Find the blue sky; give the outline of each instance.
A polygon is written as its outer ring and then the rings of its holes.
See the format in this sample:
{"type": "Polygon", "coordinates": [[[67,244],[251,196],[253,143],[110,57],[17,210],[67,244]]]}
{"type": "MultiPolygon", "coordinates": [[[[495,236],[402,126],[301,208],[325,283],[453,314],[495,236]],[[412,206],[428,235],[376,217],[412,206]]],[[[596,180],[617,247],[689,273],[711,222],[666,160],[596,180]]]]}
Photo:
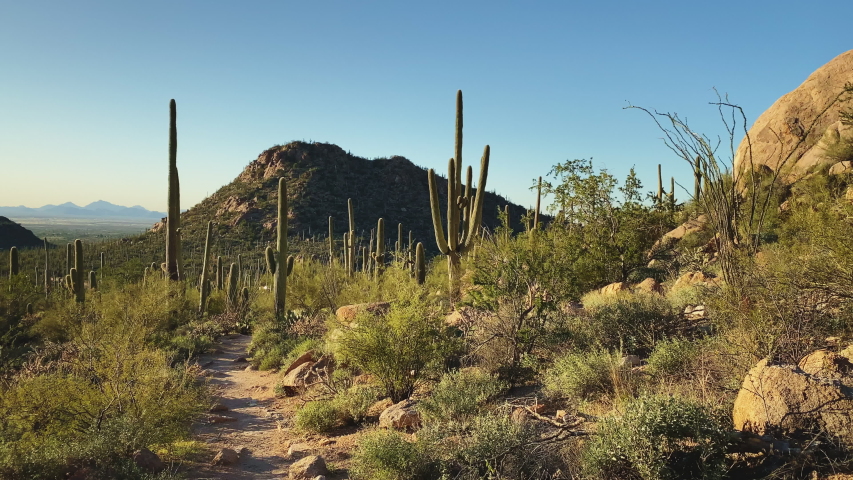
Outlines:
{"type": "Polygon", "coordinates": [[[621,178],[634,164],[648,189],[656,188],[656,163],[663,163],[664,174],[689,185],[689,169],[664,147],[652,121],[639,111],[622,109],[629,103],[681,114],[697,130],[711,135],[724,134],[713,107],[714,86],[743,107],[751,122],[778,98],[800,84],[812,71],[853,46],[853,1],[828,1],[815,8],[789,1],[651,2],[621,1],[577,2],[334,2],[330,1],[292,2],[157,1],[131,2],[0,1],[0,205],[38,205],[71,201],[82,205],[99,199],[165,211],[166,196],[168,100],[177,99],[182,208],[189,208],[230,181],[264,149],[297,139],[334,143],[356,155],[371,158],[399,155],[443,173],[453,149],[455,91],[462,88],[465,99],[465,164],[477,164],[484,145],[491,144],[492,160],[488,187],[526,205],[532,204],[531,181],[565,159],[589,157],[621,178]]]}

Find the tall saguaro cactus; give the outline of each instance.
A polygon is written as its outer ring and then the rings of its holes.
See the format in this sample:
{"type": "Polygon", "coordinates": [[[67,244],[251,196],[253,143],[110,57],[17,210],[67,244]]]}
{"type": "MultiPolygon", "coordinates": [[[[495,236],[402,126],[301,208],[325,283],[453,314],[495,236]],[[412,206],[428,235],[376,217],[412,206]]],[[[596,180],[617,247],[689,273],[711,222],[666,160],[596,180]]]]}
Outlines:
{"type": "Polygon", "coordinates": [[[464,195],[461,182],[462,118],[462,96],[460,90],[457,94],[456,134],[455,150],[456,158],[451,158],[448,163],[447,200],[447,237],[443,228],[439,205],[438,191],[433,168],[428,171],[431,210],[435,236],[439,251],[448,257],[448,271],[452,293],[455,292],[455,281],[457,277],[462,255],[472,247],[482,219],[482,210],[485,194],[490,152],[490,147],[486,145],[482,156],[476,197],[471,199],[470,180],[464,195]]]}
{"type": "Polygon", "coordinates": [[[288,222],[288,204],[286,182],[285,177],[279,178],[278,191],[277,228],[277,234],[276,251],[274,257],[275,262],[274,283],[275,300],[274,307],[276,316],[281,317],[286,311],[286,285],[288,269],[287,261],[288,243],[287,245],[288,222]]]}
{"type": "Polygon", "coordinates": [[[375,258],[376,264],[374,274],[375,279],[378,279],[382,274],[385,264],[385,253],[384,218],[380,218],[377,223],[376,238],[377,242],[376,245],[375,258]]]}
{"type": "Polygon", "coordinates": [[[19,274],[19,256],[18,249],[13,246],[10,250],[10,264],[9,275],[10,281],[14,276],[19,274]]]}
{"type": "Polygon", "coordinates": [[[533,230],[535,231],[539,229],[540,219],[541,194],[542,188],[542,179],[541,175],[538,179],[536,204],[534,218],[534,223],[533,230]]]}
{"type": "Polygon", "coordinates": [[[662,180],[662,175],[661,164],[658,164],[657,167],[658,181],[657,200],[658,203],[662,203],[664,192],[662,180]]]}
{"type": "Polygon", "coordinates": [[[46,237],[44,238],[45,258],[45,269],[44,290],[46,298],[49,296],[51,283],[50,278],[51,277],[49,259],[49,245],[46,237]]]}
{"type": "Polygon", "coordinates": [[[81,239],[76,239],[74,243],[74,266],[70,272],[70,278],[72,290],[78,303],[82,303],[85,302],[85,292],[83,268],[83,248],[81,239]]]}
{"type": "Polygon", "coordinates": [[[422,284],[425,282],[426,274],[425,258],[424,253],[424,248],[422,243],[418,242],[416,247],[415,260],[415,278],[418,284],[422,284]]]}
{"type": "Polygon", "coordinates": [[[329,251],[329,265],[332,266],[334,265],[334,259],[335,255],[334,248],[334,220],[332,216],[328,216],[328,229],[329,251]]]}
{"type": "Polygon", "coordinates": [[[179,259],[180,243],[179,239],[180,219],[180,200],[178,171],[176,165],[177,142],[176,121],[176,107],[175,100],[171,99],[170,105],[169,148],[168,200],[166,232],[166,275],[169,280],[180,281],[179,259]]]}
{"type": "Polygon", "coordinates": [[[212,221],[208,221],[207,230],[205,239],[204,256],[202,262],[202,272],[199,286],[200,292],[199,314],[203,314],[205,310],[210,289],[209,278],[209,271],[208,261],[210,258],[210,245],[212,230],[212,221]]]}
{"type": "Polygon", "coordinates": [[[347,238],[346,250],[347,262],[347,270],[350,275],[352,275],[355,269],[356,255],[356,240],[355,227],[353,203],[351,198],[348,198],[348,204],[349,230],[347,238]]]}

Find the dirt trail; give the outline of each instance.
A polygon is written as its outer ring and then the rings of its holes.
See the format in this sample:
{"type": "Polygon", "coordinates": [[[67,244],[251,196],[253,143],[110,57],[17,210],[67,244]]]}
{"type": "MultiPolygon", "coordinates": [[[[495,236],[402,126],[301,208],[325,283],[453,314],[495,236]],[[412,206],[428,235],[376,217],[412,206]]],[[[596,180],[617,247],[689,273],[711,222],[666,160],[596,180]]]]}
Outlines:
{"type": "Polygon", "coordinates": [[[287,476],[290,461],[284,458],[288,449],[288,444],[283,427],[285,415],[275,400],[274,387],[277,377],[275,373],[247,370],[249,363],[235,360],[245,356],[252,337],[243,335],[229,335],[221,338],[216,350],[212,353],[199,356],[198,363],[213,374],[209,376],[214,392],[215,402],[225,406],[228,410],[209,414],[232,418],[235,420],[218,423],[203,422],[197,425],[194,430],[197,439],[208,444],[213,453],[224,447],[238,451],[242,447],[248,448],[248,454],[242,455],[238,464],[226,467],[200,466],[187,473],[189,478],[198,479],[280,479],[287,476]]]}

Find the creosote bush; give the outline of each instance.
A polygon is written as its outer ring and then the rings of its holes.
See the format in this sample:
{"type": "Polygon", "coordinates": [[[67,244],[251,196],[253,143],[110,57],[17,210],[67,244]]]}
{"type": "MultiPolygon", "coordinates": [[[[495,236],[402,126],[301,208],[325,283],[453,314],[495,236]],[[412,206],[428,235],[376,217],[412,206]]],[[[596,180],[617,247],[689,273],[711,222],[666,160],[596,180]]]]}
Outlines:
{"type": "Polygon", "coordinates": [[[623,415],[605,418],[600,424],[596,435],[590,440],[583,457],[585,474],[590,478],[608,479],[619,478],[636,478],[644,480],[661,480],[689,478],[696,479],[720,479],[725,473],[725,455],[729,427],[726,420],[695,403],[673,397],[648,396],[639,398],[625,405],[623,415]]]}
{"type": "Polygon", "coordinates": [[[620,355],[603,350],[593,350],[585,352],[573,352],[558,358],[552,368],[546,371],[543,381],[546,393],[551,396],[572,399],[576,401],[592,401],[604,396],[611,396],[626,388],[630,394],[630,368],[622,365],[620,355]]]}
{"type": "Polygon", "coordinates": [[[439,383],[435,385],[429,396],[419,403],[418,407],[426,422],[444,423],[454,421],[464,421],[470,417],[477,414],[487,402],[508,388],[508,384],[485,372],[475,369],[467,369],[448,373],[443,375],[439,383]]]}

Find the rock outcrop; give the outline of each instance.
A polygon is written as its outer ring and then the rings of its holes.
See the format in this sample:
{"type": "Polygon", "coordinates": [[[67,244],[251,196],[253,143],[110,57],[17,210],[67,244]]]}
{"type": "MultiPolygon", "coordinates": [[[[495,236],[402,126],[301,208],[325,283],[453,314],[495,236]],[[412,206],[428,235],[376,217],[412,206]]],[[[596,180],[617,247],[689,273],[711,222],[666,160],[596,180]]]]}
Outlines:
{"type": "Polygon", "coordinates": [[[419,428],[421,424],[421,418],[419,413],[415,407],[415,402],[408,400],[404,400],[388,407],[382,412],[379,418],[379,427],[390,428],[400,430],[413,430],[419,428]]]}
{"type": "Polygon", "coordinates": [[[749,130],[749,137],[742,140],[735,155],[734,168],[739,171],[750,168],[750,150],[753,168],[775,171],[782,165],[782,179],[789,182],[802,178],[811,168],[829,161],[822,155],[825,146],[841,137],[853,139],[853,127],[842,125],[839,113],[839,105],[833,106],[821,114],[848,82],[853,82],[853,49],[838,56],[812,73],[799,87],[780,98],[758,118],[749,130]]]}
{"type": "Polygon", "coordinates": [[[38,247],[43,246],[43,241],[37,237],[32,232],[21,225],[5,217],[0,216],[0,250],[7,250],[14,246],[20,249],[25,248],[38,247]]]}

